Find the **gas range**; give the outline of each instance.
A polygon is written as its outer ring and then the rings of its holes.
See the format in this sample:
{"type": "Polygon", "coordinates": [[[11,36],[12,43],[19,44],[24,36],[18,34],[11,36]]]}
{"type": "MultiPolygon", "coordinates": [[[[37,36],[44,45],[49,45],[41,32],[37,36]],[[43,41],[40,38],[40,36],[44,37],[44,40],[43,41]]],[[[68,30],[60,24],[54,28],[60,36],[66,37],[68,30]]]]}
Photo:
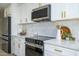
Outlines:
{"type": "Polygon", "coordinates": [[[43,36],[31,36],[33,37],[28,37],[26,38],[26,42],[27,42],[39,45],[43,45],[43,41],[53,39],[55,39],[55,37],[51,37],[43,36]]]}
{"type": "Polygon", "coordinates": [[[43,41],[51,39],[56,39],[56,37],[52,37],[44,36],[32,36],[30,37],[26,37],[26,39],[29,38],[31,39],[43,41]]]}
{"type": "Polygon", "coordinates": [[[33,37],[28,37],[24,40],[26,40],[26,55],[31,56],[37,56],[35,55],[39,56],[43,56],[44,50],[44,41],[47,40],[51,39],[55,39],[55,37],[51,37],[43,36],[31,36],[33,37]]]}

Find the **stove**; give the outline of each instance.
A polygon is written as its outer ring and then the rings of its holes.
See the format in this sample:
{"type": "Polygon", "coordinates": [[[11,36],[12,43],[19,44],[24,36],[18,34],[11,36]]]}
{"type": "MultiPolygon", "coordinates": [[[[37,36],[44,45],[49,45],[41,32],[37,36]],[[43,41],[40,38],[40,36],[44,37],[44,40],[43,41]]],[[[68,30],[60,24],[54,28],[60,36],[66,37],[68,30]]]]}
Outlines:
{"type": "Polygon", "coordinates": [[[44,50],[44,41],[46,40],[55,39],[55,37],[51,37],[43,36],[33,36],[31,37],[27,37],[26,40],[26,44],[25,42],[26,46],[26,56],[43,56],[44,50]]]}

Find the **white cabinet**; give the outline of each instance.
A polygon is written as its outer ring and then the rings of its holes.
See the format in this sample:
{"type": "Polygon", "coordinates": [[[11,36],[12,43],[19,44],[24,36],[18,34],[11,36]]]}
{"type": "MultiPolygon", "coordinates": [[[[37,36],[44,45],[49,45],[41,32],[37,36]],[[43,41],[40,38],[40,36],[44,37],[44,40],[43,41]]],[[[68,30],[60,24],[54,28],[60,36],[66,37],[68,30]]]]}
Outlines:
{"type": "Polygon", "coordinates": [[[11,39],[11,53],[14,54],[15,54],[15,37],[12,36],[11,39]]]}
{"type": "Polygon", "coordinates": [[[4,17],[11,16],[11,11],[10,6],[9,6],[5,8],[4,11],[4,17]]]}
{"type": "Polygon", "coordinates": [[[76,56],[76,52],[73,50],[61,47],[53,45],[48,44],[44,44],[44,55],[47,56],[56,56],[54,55],[58,56],[56,55],[63,56],[76,56]]]}
{"type": "Polygon", "coordinates": [[[76,52],[76,56],[79,56],[79,51],[74,51],[76,52]]]}
{"type": "Polygon", "coordinates": [[[79,4],[75,3],[70,3],[72,4],[66,4],[66,9],[65,7],[66,10],[67,18],[79,18],[79,13],[78,15],[79,11],[79,4]]]}
{"type": "Polygon", "coordinates": [[[52,21],[56,20],[60,20],[60,19],[64,18],[63,11],[64,13],[65,5],[63,4],[60,3],[56,4],[51,4],[51,19],[52,21]]]}
{"type": "Polygon", "coordinates": [[[25,54],[25,46],[24,42],[25,44],[25,39],[19,38],[17,37],[16,41],[15,42],[15,54],[19,56],[24,56],[25,54]]]}
{"type": "Polygon", "coordinates": [[[21,39],[20,44],[20,56],[25,56],[25,39],[22,39],[21,37],[20,41],[21,39]]]}
{"type": "Polygon", "coordinates": [[[48,51],[50,50],[45,50],[44,52],[44,56],[60,56],[60,55],[54,52],[48,51]]]}
{"type": "Polygon", "coordinates": [[[51,5],[51,19],[52,21],[59,20],[70,19],[75,18],[79,18],[79,13],[78,15],[79,11],[79,6],[78,8],[79,4],[77,4],[71,3],[73,4],[67,3],[61,3],[63,4],[59,3],[55,4],[56,3],[52,4],[51,5]]]}
{"type": "Polygon", "coordinates": [[[19,40],[16,36],[15,45],[15,55],[19,56],[20,54],[20,47],[21,49],[20,44],[20,38],[19,40]]]}
{"type": "Polygon", "coordinates": [[[12,48],[12,54],[19,56],[25,56],[25,39],[18,37],[14,37],[12,41],[12,46],[11,44],[12,48]]]}

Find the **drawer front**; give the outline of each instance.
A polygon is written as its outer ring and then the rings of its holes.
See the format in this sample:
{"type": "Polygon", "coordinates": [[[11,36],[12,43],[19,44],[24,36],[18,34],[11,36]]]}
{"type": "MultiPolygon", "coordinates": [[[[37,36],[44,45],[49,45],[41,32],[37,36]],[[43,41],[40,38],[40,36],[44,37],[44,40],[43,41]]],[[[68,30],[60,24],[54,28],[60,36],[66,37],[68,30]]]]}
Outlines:
{"type": "Polygon", "coordinates": [[[76,56],[79,56],[79,51],[76,51],[76,56]]]}
{"type": "Polygon", "coordinates": [[[51,54],[53,52],[57,54],[67,56],[71,56],[76,55],[75,51],[65,48],[63,48],[61,47],[48,44],[45,44],[44,49],[50,51],[51,51],[51,54]]]}
{"type": "Polygon", "coordinates": [[[45,50],[44,52],[44,56],[60,56],[60,55],[50,51],[45,50]]]}

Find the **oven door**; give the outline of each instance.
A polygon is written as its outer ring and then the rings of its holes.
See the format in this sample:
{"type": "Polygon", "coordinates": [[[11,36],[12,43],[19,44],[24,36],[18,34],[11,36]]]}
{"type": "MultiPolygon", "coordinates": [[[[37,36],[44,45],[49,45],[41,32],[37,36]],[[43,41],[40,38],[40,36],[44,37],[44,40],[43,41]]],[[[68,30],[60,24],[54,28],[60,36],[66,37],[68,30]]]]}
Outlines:
{"type": "Polygon", "coordinates": [[[39,48],[31,46],[31,45],[26,44],[26,56],[43,56],[43,50],[39,48]]]}

